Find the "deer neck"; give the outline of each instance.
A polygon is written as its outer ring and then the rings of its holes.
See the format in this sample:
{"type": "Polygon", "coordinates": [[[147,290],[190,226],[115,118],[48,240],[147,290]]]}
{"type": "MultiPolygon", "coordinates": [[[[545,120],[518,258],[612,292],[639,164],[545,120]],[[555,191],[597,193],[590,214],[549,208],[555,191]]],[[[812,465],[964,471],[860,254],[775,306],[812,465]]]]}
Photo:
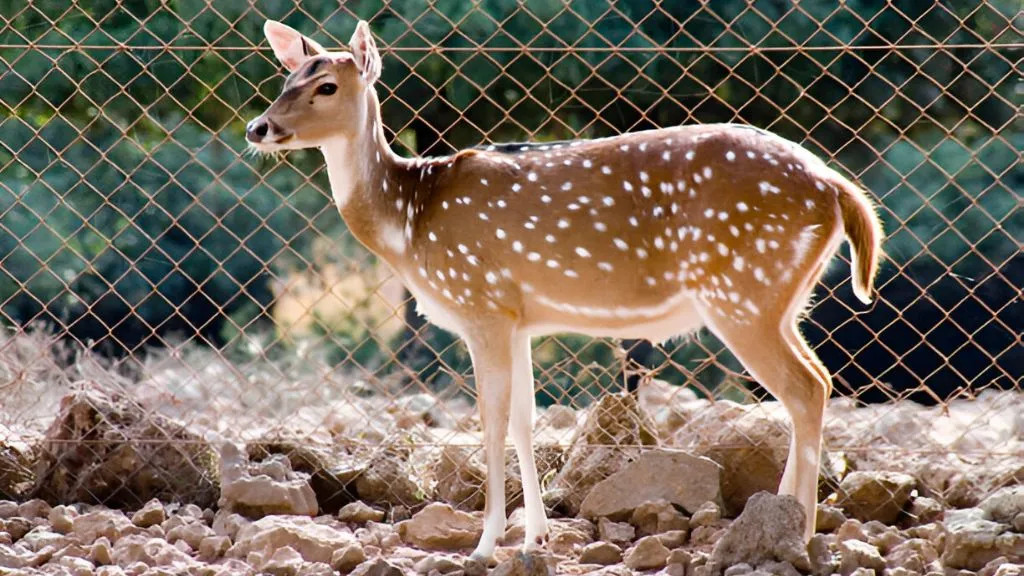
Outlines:
{"type": "Polygon", "coordinates": [[[379,104],[372,88],[366,90],[366,113],[354,137],[339,136],[326,141],[320,148],[325,158],[333,199],[351,233],[369,249],[394,265],[397,259],[406,251],[408,240],[404,232],[405,218],[400,207],[406,191],[402,189],[402,161],[388,146],[381,122],[379,104]]]}

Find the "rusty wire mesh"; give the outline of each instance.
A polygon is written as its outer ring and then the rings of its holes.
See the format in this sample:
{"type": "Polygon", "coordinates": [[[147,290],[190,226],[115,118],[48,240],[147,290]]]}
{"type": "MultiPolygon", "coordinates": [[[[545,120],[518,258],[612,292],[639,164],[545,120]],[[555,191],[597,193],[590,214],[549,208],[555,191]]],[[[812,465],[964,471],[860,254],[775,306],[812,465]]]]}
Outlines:
{"type": "MultiPolygon", "coordinates": [[[[387,133],[400,153],[439,154],[488,142],[594,137],[685,123],[736,121],[764,127],[804,145],[867,186],[880,203],[888,240],[878,302],[865,311],[851,297],[846,249],[821,286],[804,331],[837,380],[827,441],[831,481],[851,469],[896,468],[922,475],[920,488],[948,505],[966,505],[1023,475],[1011,411],[1020,409],[1022,372],[1020,287],[1024,282],[1020,95],[1021,15],[1011,0],[973,3],[747,3],[470,2],[397,1],[305,4],[0,2],[0,310],[9,329],[0,344],[0,446],[13,464],[0,471],[0,496],[100,502],[132,508],[155,496],[214,504],[217,470],[205,443],[218,436],[248,442],[250,457],[284,451],[296,468],[312,474],[322,510],[332,510],[352,498],[411,507],[434,497],[480,509],[478,468],[464,465],[479,445],[468,356],[456,339],[421,322],[402,286],[348,234],[333,205],[320,155],[305,151],[270,160],[246,155],[242,127],[274,98],[283,80],[260,31],[265,17],[285,21],[329,47],[346,42],[358,18],[370,20],[385,60],[379,91],[387,133]],[[114,453],[133,463],[119,475],[89,467],[114,453]]],[[[789,434],[777,408],[712,336],[703,334],[661,345],[563,336],[535,341],[541,470],[555,476],[584,411],[604,395],[632,390],[651,419],[623,426],[622,449],[656,428],[663,444],[698,450],[730,464],[729,450],[763,461],[763,488],[775,489],[789,434]]]]}

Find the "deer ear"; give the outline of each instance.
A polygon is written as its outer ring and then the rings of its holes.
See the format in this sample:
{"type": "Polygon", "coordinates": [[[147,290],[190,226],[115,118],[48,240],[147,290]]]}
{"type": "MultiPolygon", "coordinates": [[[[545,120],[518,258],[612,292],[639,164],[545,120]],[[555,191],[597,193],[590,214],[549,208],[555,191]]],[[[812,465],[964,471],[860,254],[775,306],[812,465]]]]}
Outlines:
{"type": "Polygon", "coordinates": [[[276,57],[289,72],[295,72],[305,61],[314,56],[326,54],[326,50],[320,45],[287,25],[271,20],[266,20],[264,27],[265,35],[276,57]]]}
{"type": "Polygon", "coordinates": [[[381,59],[368,25],[366,21],[359,21],[349,44],[356,64],[366,83],[371,86],[379,77],[381,70],[381,59]]]}

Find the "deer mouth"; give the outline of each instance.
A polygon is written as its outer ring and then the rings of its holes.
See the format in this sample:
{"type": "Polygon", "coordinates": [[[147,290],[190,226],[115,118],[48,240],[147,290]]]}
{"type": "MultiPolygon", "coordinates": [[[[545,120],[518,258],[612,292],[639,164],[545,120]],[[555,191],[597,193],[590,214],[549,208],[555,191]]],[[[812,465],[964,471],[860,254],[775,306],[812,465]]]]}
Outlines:
{"type": "Polygon", "coordinates": [[[287,145],[295,139],[295,133],[289,133],[277,137],[273,139],[264,139],[257,142],[250,140],[248,142],[249,148],[259,153],[272,153],[284,150],[289,149],[287,145]]]}

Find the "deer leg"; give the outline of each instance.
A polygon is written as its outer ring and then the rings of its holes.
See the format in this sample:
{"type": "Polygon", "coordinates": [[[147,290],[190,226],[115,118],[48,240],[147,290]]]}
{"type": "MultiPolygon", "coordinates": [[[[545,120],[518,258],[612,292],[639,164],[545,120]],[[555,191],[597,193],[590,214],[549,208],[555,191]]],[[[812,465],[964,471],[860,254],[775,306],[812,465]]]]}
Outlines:
{"type": "Polygon", "coordinates": [[[536,402],[535,395],[530,343],[529,337],[524,334],[516,334],[513,344],[513,366],[511,400],[512,408],[510,419],[510,431],[519,462],[524,496],[524,505],[526,518],[524,548],[530,550],[542,545],[546,539],[547,531],[547,523],[545,511],[541,498],[540,485],[536,467],[533,443],[533,428],[536,402]]]}
{"type": "Polygon", "coordinates": [[[817,489],[824,409],[830,384],[823,367],[815,368],[809,360],[815,357],[792,322],[787,320],[780,324],[768,323],[754,328],[721,322],[708,322],[709,327],[728,347],[753,377],[784,405],[792,422],[790,449],[784,473],[779,486],[779,493],[793,495],[805,507],[806,517],[804,539],[808,541],[814,532],[817,501],[817,489]],[[770,336],[763,338],[749,338],[750,334],[756,332],[770,336]]]}
{"type": "Polygon", "coordinates": [[[489,329],[485,335],[467,339],[476,382],[477,398],[483,432],[486,467],[484,524],[482,535],[471,556],[484,563],[492,557],[498,538],[504,535],[506,525],[505,504],[505,440],[509,425],[510,397],[513,365],[512,338],[513,330],[489,329]]]}

